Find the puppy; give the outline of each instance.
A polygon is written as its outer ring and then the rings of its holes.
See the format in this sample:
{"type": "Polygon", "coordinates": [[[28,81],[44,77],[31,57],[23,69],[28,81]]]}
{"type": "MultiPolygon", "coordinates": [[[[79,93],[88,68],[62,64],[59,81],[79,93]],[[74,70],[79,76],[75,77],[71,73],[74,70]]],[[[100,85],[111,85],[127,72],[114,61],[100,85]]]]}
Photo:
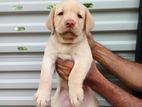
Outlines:
{"type": "Polygon", "coordinates": [[[98,107],[96,100],[92,94],[90,88],[86,86],[83,86],[83,82],[88,72],[93,59],[92,56],[90,48],[88,44],[87,37],[86,37],[88,32],[93,28],[94,22],[92,17],[87,8],[77,1],[75,0],[65,0],[59,4],[54,8],[52,10],[49,15],[47,22],[47,26],[49,30],[51,30],[52,35],[50,37],[44,52],[44,56],[42,64],[40,80],[39,86],[37,92],[36,92],[34,97],[38,105],[38,106],[45,107],[48,103],[50,101],[51,91],[51,87],[52,75],[55,69],[55,63],[57,58],[59,57],[63,59],[75,60],[74,61],[74,66],[69,76],[68,81],[69,82],[65,81],[59,77],[59,81],[56,92],[52,100],[51,101],[51,107],[98,107]]]}

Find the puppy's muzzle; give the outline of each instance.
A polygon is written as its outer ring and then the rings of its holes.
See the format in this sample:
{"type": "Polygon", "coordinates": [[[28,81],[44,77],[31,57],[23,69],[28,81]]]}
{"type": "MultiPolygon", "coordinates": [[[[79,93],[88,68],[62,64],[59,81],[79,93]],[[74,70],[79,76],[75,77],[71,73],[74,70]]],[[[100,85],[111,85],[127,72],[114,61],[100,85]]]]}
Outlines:
{"type": "Polygon", "coordinates": [[[74,20],[70,19],[68,20],[66,20],[65,24],[66,28],[70,29],[74,28],[74,27],[76,23],[74,20]]]}

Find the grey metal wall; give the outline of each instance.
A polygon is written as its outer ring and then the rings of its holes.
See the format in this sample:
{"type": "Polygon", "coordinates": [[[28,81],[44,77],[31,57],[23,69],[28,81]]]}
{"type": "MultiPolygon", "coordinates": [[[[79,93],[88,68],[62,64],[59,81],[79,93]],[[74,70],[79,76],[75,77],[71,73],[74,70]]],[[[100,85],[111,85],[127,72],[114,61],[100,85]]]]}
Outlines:
{"type": "MultiPolygon", "coordinates": [[[[41,62],[43,54],[43,50],[50,34],[48,29],[46,29],[45,24],[46,19],[49,12],[48,5],[57,3],[59,1],[51,0],[0,0],[0,107],[9,106],[19,106],[17,107],[24,106],[33,106],[34,104],[32,100],[33,95],[38,85],[41,62]]],[[[82,0],[82,2],[89,2],[93,3],[93,7],[90,10],[94,18],[96,25],[92,32],[96,40],[104,45],[108,48],[127,59],[134,60],[134,54],[136,42],[136,34],[138,19],[138,12],[139,0],[82,0]]],[[[97,97],[101,106],[108,106],[109,104],[101,97],[98,94],[97,97]]],[[[107,78],[108,78],[118,84],[118,80],[109,74],[105,73],[107,78]]],[[[53,84],[53,91],[55,90],[57,83],[56,79],[54,77],[53,84]]]]}

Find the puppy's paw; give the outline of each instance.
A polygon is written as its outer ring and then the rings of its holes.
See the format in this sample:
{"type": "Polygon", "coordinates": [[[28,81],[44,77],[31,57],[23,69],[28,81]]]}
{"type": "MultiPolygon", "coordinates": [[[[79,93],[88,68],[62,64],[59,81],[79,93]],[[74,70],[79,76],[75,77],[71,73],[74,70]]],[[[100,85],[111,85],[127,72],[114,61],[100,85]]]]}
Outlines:
{"type": "Polygon", "coordinates": [[[46,89],[46,91],[44,90],[38,89],[34,96],[34,99],[38,107],[46,107],[49,103],[50,99],[50,95],[47,91],[46,89]]]}
{"type": "Polygon", "coordinates": [[[73,107],[77,107],[82,103],[84,96],[83,90],[81,86],[80,87],[76,86],[72,87],[69,87],[69,95],[71,103],[73,106],[73,107]]]}

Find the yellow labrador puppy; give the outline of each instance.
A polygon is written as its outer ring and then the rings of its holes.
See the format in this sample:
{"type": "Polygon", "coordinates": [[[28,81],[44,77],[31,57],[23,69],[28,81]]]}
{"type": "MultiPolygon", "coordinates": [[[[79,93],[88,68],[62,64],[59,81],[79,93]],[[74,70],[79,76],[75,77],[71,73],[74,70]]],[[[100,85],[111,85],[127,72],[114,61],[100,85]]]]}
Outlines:
{"type": "Polygon", "coordinates": [[[90,88],[86,86],[83,86],[83,82],[88,72],[93,59],[92,56],[90,48],[87,41],[86,34],[93,28],[94,22],[92,17],[87,8],[77,1],[75,0],[64,0],[64,1],[57,5],[56,6],[50,13],[47,22],[47,26],[49,30],[51,30],[52,34],[49,39],[46,47],[44,52],[44,56],[42,64],[41,74],[39,87],[34,97],[38,105],[38,106],[45,107],[48,103],[50,101],[51,91],[51,86],[52,76],[53,72],[54,72],[56,59],[59,57],[63,59],[69,59],[74,60],[75,63],[73,68],[69,76],[68,82],[63,80],[59,77],[59,82],[56,93],[55,94],[51,102],[51,107],[98,107],[96,100],[92,94],[90,88]]]}

